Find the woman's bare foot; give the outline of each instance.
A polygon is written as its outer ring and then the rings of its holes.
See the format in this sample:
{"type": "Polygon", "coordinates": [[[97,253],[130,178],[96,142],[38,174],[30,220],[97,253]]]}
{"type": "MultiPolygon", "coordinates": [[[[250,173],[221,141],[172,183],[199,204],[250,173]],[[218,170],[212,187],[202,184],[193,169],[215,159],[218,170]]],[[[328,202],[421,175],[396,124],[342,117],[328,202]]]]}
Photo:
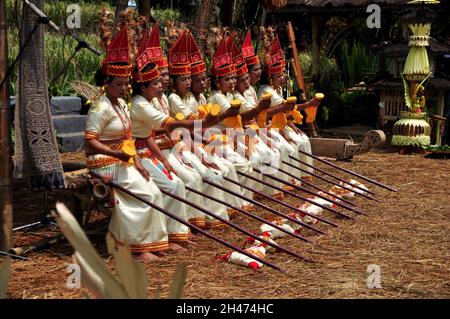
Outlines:
{"type": "Polygon", "coordinates": [[[139,260],[145,262],[149,262],[160,261],[161,259],[161,258],[151,253],[147,252],[142,252],[144,253],[137,253],[133,254],[133,257],[137,260],[139,260]]]}
{"type": "Polygon", "coordinates": [[[169,250],[175,252],[187,251],[187,249],[183,247],[178,244],[171,242],[173,243],[169,243],[169,250]]]}

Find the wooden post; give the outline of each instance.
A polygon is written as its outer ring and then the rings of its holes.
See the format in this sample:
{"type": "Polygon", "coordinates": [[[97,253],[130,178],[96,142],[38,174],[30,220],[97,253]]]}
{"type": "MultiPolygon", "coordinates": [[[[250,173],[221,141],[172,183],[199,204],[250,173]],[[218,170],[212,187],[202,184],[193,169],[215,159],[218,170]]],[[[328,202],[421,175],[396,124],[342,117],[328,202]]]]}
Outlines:
{"type": "MultiPolygon", "coordinates": [[[[9,81],[6,80],[0,90],[0,210],[0,250],[7,251],[11,248],[12,244],[12,175],[10,151],[11,129],[9,115],[9,81]]],[[[7,32],[6,17],[6,0],[0,0],[0,82],[5,78],[8,62],[7,32]]]]}
{"type": "Polygon", "coordinates": [[[290,21],[288,21],[287,24],[288,35],[291,47],[292,47],[293,60],[295,77],[297,84],[298,87],[303,91],[302,95],[302,99],[305,100],[307,99],[307,94],[305,85],[304,81],[303,72],[300,64],[296,45],[295,36],[294,32],[293,27],[290,21]]]}

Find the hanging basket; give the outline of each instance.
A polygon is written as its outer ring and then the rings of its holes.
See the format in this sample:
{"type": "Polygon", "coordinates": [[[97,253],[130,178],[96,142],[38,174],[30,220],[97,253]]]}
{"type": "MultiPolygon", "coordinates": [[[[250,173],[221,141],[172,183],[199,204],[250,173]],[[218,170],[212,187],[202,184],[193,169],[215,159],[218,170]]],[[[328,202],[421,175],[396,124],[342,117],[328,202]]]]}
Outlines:
{"type": "Polygon", "coordinates": [[[269,10],[277,10],[282,8],[287,5],[288,0],[260,0],[260,2],[264,9],[269,10]]]}
{"type": "Polygon", "coordinates": [[[424,120],[426,113],[422,113],[400,112],[401,119],[394,124],[393,131],[393,135],[391,143],[392,145],[401,146],[423,146],[430,145],[430,140],[431,128],[429,124],[424,120]]]}

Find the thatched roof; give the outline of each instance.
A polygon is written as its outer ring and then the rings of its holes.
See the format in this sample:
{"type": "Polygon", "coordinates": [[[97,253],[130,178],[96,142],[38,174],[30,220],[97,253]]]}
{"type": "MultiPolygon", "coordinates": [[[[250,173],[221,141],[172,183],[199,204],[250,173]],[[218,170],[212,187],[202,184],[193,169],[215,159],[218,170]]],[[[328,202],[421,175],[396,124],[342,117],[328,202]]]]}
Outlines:
{"type": "MultiPolygon", "coordinates": [[[[393,44],[384,49],[382,52],[385,56],[406,56],[409,51],[408,41],[404,41],[397,43],[393,44]]],[[[428,51],[437,55],[450,54],[450,45],[445,43],[439,42],[433,38],[429,38],[429,44],[428,51]]]]}
{"type": "Polygon", "coordinates": [[[367,6],[371,4],[377,4],[386,9],[390,8],[394,9],[396,8],[417,7],[417,5],[407,3],[411,0],[288,0],[287,6],[275,11],[276,13],[293,12],[324,12],[329,11],[333,12],[340,11],[355,11],[366,10],[367,6]]]}
{"type": "Polygon", "coordinates": [[[363,6],[367,7],[370,4],[386,4],[403,5],[407,4],[410,0],[289,0],[287,5],[300,5],[319,8],[320,7],[332,6],[335,7],[348,5],[349,6],[363,6]]]}
{"type": "MultiPolygon", "coordinates": [[[[402,79],[399,78],[395,79],[383,79],[369,85],[372,89],[383,90],[381,89],[399,88],[403,88],[403,84],[402,79]]],[[[440,90],[450,90],[450,80],[443,78],[433,78],[435,77],[428,79],[427,86],[428,86],[433,89],[440,90]]]]}

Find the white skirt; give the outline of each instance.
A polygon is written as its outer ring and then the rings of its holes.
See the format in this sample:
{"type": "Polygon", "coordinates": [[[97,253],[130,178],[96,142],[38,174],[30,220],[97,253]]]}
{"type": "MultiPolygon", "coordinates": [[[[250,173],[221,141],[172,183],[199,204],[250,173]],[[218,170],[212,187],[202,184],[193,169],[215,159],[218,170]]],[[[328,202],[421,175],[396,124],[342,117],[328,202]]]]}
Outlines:
{"type": "MultiPolygon", "coordinates": [[[[112,234],[113,238],[119,243],[128,244],[133,252],[154,252],[168,250],[168,236],[165,215],[158,210],[152,208],[148,205],[137,199],[115,188],[113,192],[114,203],[113,212],[109,226],[109,230],[112,234]]],[[[130,164],[123,162],[114,164],[99,168],[91,169],[94,172],[104,177],[112,176],[113,181],[147,201],[163,209],[163,201],[162,194],[158,188],[152,180],[146,181],[138,171],[130,164]]],[[[101,162],[112,157],[98,154],[88,156],[88,161],[97,161],[101,162]]]]}

